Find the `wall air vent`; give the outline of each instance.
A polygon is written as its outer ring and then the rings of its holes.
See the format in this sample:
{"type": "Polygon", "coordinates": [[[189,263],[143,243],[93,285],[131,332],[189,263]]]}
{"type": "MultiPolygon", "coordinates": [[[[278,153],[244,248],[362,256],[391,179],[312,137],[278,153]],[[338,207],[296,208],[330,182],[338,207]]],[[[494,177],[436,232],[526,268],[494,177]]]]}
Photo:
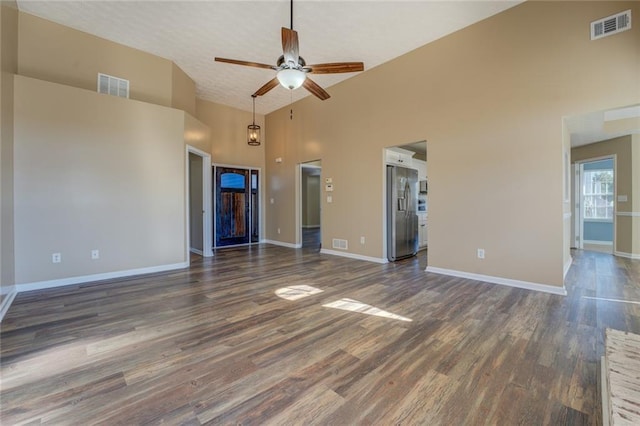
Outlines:
{"type": "Polygon", "coordinates": [[[129,98],[129,81],[115,77],[100,73],[98,75],[98,85],[97,89],[99,93],[107,94],[121,97],[125,98],[129,98]]]}
{"type": "Polygon", "coordinates": [[[599,20],[598,20],[591,23],[591,40],[597,39],[631,29],[631,9],[599,20]]]}
{"type": "Polygon", "coordinates": [[[347,250],[348,248],[348,244],[347,240],[341,239],[333,239],[332,242],[332,248],[336,249],[347,250]]]}

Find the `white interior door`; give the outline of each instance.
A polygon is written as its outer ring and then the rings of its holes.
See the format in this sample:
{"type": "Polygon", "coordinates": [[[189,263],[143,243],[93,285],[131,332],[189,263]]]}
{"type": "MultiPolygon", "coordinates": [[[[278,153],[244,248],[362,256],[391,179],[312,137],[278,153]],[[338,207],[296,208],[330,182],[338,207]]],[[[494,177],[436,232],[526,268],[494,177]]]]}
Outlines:
{"type": "Polygon", "coordinates": [[[574,182],[573,189],[574,215],[573,213],[574,220],[573,235],[574,247],[581,249],[583,248],[582,243],[582,211],[581,207],[583,194],[581,189],[582,181],[582,163],[575,163],[573,166],[573,171],[574,182]]]}

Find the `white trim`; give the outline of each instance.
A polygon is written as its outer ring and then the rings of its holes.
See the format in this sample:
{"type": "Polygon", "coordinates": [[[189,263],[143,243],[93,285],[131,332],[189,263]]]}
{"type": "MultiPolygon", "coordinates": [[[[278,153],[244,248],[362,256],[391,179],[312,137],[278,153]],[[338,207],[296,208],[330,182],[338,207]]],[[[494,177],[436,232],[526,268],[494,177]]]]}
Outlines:
{"type": "Polygon", "coordinates": [[[82,284],[90,282],[147,274],[187,268],[189,267],[189,261],[184,262],[127,270],[104,273],[81,276],[59,279],[20,284],[16,284],[17,292],[20,293],[28,291],[38,290],[77,284],[82,284]]]}
{"type": "Polygon", "coordinates": [[[0,323],[8,311],[13,301],[17,295],[17,291],[15,290],[15,286],[9,286],[10,289],[3,299],[1,304],[0,305],[0,323]]]}
{"type": "Polygon", "coordinates": [[[565,212],[563,216],[564,220],[566,220],[571,219],[572,215],[572,213],[570,212],[565,212]]]}
{"type": "Polygon", "coordinates": [[[563,280],[565,279],[568,272],[569,272],[570,268],[572,265],[573,260],[572,256],[569,256],[569,258],[565,264],[563,270],[563,280]]]}
{"type": "Polygon", "coordinates": [[[614,251],[614,255],[617,256],[635,260],[640,260],[640,254],[635,254],[617,251],[614,251]]]}
{"type": "Polygon", "coordinates": [[[616,216],[636,217],[640,217],[640,212],[616,212],[616,216]]]}
{"type": "Polygon", "coordinates": [[[0,295],[4,296],[5,295],[12,293],[14,290],[15,292],[15,286],[13,285],[10,285],[6,286],[0,287],[0,295]]]}
{"type": "Polygon", "coordinates": [[[452,276],[502,285],[530,290],[544,292],[559,295],[566,296],[567,294],[565,287],[560,287],[543,284],[491,276],[484,275],[460,271],[428,266],[427,265],[426,272],[452,276]]]}
{"type": "Polygon", "coordinates": [[[199,256],[204,256],[203,253],[203,251],[198,249],[192,248],[190,248],[190,252],[196,254],[201,255],[199,256]]]}
{"type": "Polygon", "coordinates": [[[295,245],[301,248],[302,244],[302,227],[301,229],[302,221],[302,170],[303,168],[302,163],[298,163],[295,168],[294,195],[294,204],[295,224],[294,222],[295,230],[295,245]]]}
{"type": "Polygon", "coordinates": [[[613,243],[612,241],[608,241],[590,240],[584,240],[583,243],[586,244],[596,245],[609,246],[613,247],[613,243]]]}
{"type": "Polygon", "coordinates": [[[296,244],[278,241],[274,240],[265,239],[261,241],[263,243],[275,245],[284,247],[298,249],[296,248],[300,248],[303,246],[300,244],[296,244]]]}
{"type": "Polygon", "coordinates": [[[332,250],[326,249],[321,249],[319,253],[324,254],[339,256],[354,259],[366,261],[380,264],[384,264],[388,263],[388,260],[383,258],[378,258],[351,253],[332,250]]]}

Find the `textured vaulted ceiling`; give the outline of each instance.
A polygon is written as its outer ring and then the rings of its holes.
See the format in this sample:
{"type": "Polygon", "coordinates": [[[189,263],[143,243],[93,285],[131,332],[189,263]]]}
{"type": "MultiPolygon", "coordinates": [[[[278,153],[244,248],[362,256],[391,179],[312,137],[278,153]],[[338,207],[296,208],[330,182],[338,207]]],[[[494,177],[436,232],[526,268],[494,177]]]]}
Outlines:
{"type": "MultiPolygon", "coordinates": [[[[213,62],[215,56],[273,64],[281,53],[280,28],[289,26],[289,0],[233,1],[99,1],[44,1],[18,0],[19,10],[172,60],[196,82],[197,97],[245,110],[251,110],[251,93],[275,76],[274,71],[213,62]]],[[[309,64],[342,61],[363,61],[367,70],[421,46],[520,3],[520,1],[340,1],[324,0],[320,1],[296,0],[294,4],[294,27],[299,33],[300,53],[309,64]]],[[[256,100],[256,112],[268,113],[309,94],[300,88],[292,93],[280,86],[256,100]]],[[[331,94],[331,85],[358,74],[311,76],[331,94]]]]}

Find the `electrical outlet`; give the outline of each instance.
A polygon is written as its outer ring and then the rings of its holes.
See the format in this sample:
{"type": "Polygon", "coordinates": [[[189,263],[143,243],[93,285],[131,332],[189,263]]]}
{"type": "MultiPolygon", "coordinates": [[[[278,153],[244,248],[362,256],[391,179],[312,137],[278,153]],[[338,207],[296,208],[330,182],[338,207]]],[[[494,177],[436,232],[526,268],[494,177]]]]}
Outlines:
{"type": "Polygon", "coordinates": [[[478,248],[477,251],[477,257],[480,259],[484,259],[485,257],[485,250],[481,248],[478,248]]]}
{"type": "Polygon", "coordinates": [[[360,244],[364,245],[365,243],[365,238],[366,237],[362,236],[360,238],[360,244]]]}
{"type": "Polygon", "coordinates": [[[99,259],[100,255],[99,254],[99,250],[97,249],[95,249],[91,251],[91,259],[94,260],[99,259]]]}
{"type": "Polygon", "coordinates": [[[281,229],[279,228],[277,228],[277,233],[280,234],[281,233],[281,229]]]}
{"type": "Polygon", "coordinates": [[[61,253],[53,253],[52,256],[52,263],[61,263],[61,253]]]}

